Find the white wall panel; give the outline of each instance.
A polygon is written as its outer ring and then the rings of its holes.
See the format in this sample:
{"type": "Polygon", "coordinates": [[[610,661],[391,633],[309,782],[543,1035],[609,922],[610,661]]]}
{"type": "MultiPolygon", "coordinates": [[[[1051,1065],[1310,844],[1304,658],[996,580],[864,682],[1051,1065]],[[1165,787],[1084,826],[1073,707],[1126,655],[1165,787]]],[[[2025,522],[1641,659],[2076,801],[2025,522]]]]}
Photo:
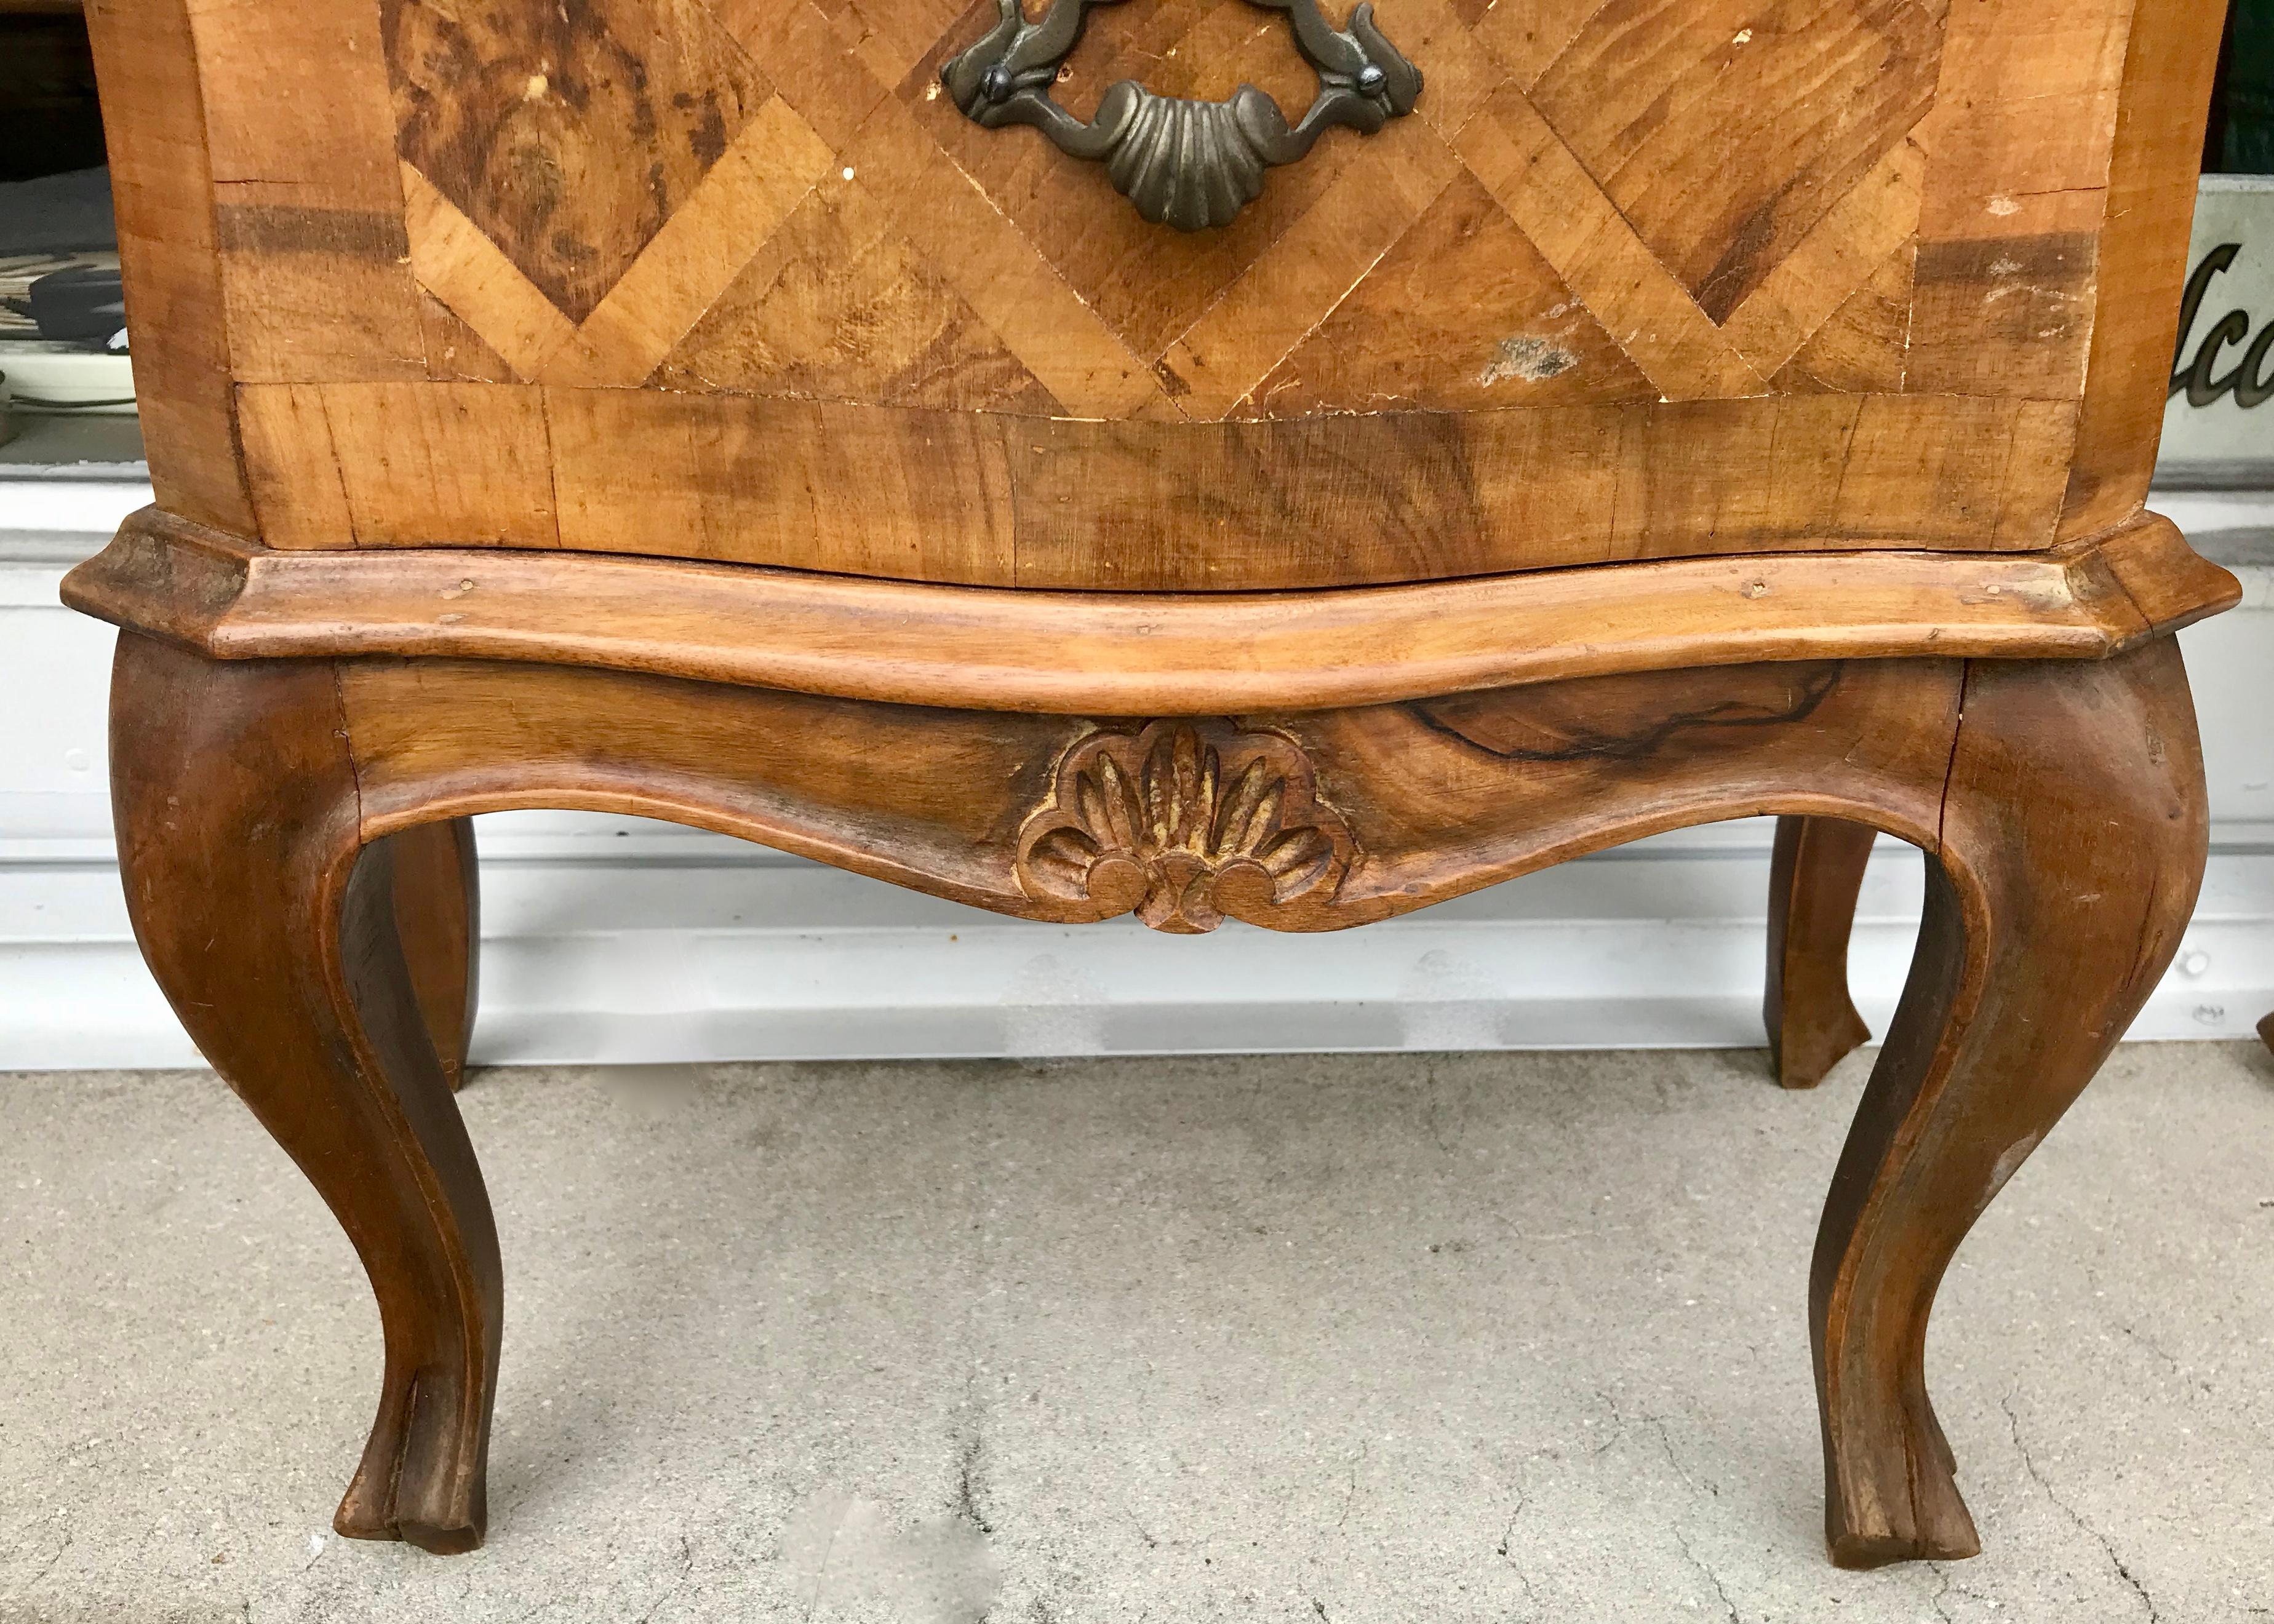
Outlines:
{"type": "MultiPolygon", "coordinates": [[[[1235,925],[1204,939],[1160,937],[1129,923],[1073,930],[1008,921],[702,834],[629,819],[529,812],[481,819],[486,939],[478,1057],[495,1062],[904,1055],[1044,1055],[1328,1048],[1404,1049],[1758,1044],[1768,827],[1756,822],[1661,837],[1380,927],[1328,936],[1282,938],[1235,925]]],[[[100,481],[34,500],[0,482],[0,1069],[188,1064],[196,1058],[136,955],[118,891],[103,785],[103,704],[111,634],[55,605],[56,582],[142,495],[100,481]]],[[[2274,1002],[2274,569],[2251,568],[2247,609],[2185,634],[2206,741],[2216,833],[2203,903],[2180,961],[2134,1032],[2139,1037],[2241,1037],[2274,1002]]],[[[1883,840],[1866,883],[1852,962],[1859,1004],[1877,1028],[1893,1011],[1916,927],[1920,863],[1909,849],[1883,840]]],[[[2274,499],[2232,493],[2158,501],[2213,551],[2274,530],[2274,499]]]]}

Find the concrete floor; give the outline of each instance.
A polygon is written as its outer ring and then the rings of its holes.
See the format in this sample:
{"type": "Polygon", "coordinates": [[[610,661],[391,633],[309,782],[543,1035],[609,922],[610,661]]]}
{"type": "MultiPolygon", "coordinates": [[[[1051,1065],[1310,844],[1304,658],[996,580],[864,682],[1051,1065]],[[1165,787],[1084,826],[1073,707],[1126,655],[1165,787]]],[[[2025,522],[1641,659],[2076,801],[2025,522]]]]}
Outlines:
{"type": "Polygon", "coordinates": [[[377,1317],[346,1243],[282,1154],[207,1074],[1,1076],[0,1620],[891,1620],[897,1624],[1715,1620],[2214,1620],[2274,1615],[2274,1064],[2251,1047],[2127,1048],[1984,1222],[1945,1286],[1929,1369],[1988,1553],[1969,1563],[1844,1575],[1825,1563],[1803,1300],[1814,1216],[1864,1069],[1853,1060],[1815,1097],[1780,1094],[1756,1054],[1665,1053],[487,1072],[463,1096],[497,1207],[509,1280],[487,1549],[455,1560],[333,1538],[328,1524],[377,1395],[377,1317]]]}

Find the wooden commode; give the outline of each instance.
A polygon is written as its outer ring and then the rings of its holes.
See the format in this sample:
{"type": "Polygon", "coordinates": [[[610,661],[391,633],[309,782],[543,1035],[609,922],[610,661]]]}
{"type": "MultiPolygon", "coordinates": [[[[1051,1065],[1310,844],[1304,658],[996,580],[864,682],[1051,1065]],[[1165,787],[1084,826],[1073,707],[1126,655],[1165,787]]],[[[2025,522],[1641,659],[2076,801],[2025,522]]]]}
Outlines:
{"type": "Polygon", "coordinates": [[[1859,843],[1886,831],[1927,854],[1927,914],[1911,982],[1831,1186],[1811,1290],[1833,1558],[1856,1566],[1977,1549],[1924,1381],[1924,1335],[1939,1278],[1973,1222],[2092,1075],[2173,955],[2205,856],[2202,769],[2173,629],[2233,602],[2237,586],[2142,507],[2155,456],[2221,10],[2216,0],[87,0],[105,101],[138,382],[157,500],[65,584],[70,604],[119,625],[111,758],[121,861],[140,944],[191,1034],[320,1191],[362,1255],[385,1321],[385,1389],[338,1528],[453,1553],[479,1543],[502,1286],[487,1196],[454,1101],[475,986],[472,814],[538,805],[673,818],[1028,919],[1322,930],[1374,921],[1659,830],[1781,814],[1769,1015],[1790,1080],[1811,1080],[1859,1037],[1836,974],[1859,843]]]}

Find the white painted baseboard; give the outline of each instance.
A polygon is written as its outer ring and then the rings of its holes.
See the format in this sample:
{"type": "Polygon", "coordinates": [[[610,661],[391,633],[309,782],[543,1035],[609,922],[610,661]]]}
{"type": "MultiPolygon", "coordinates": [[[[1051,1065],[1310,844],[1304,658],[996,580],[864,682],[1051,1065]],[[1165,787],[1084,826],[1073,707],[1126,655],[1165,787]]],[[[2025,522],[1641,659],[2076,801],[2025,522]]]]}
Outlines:
{"type": "MultiPolygon", "coordinates": [[[[486,1062],[643,1062],[737,1058],[1758,1044],[1768,828],[1751,823],[1665,836],[1364,931],[1315,937],[1269,936],[1237,925],[1201,939],[1160,937],[1128,923],[1072,930],[1005,920],[700,834],[626,819],[520,813],[482,820],[486,958],[477,1056],[486,1062]]],[[[56,605],[62,568],[98,546],[118,514],[147,499],[127,483],[87,478],[79,492],[18,504],[0,482],[0,1069],[177,1065],[197,1059],[135,952],[118,891],[101,765],[109,632],[56,605]]],[[[2243,1037],[2274,997],[2274,569],[2248,568],[2248,607],[2186,634],[2211,772],[2215,846],[2202,906],[2178,964],[2134,1030],[2139,1038],[2243,1037]]],[[[1860,1005],[1878,1029],[1893,1011],[1916,928],[1920,861],[1908,848],[1883,840],[1866,884],[1851,966],[1860,1005]]],[[[2232,492],[2158,500],[2212,552],[2274,532],[2274,498],[2232,492]]]]}
{"type": "MultiPolygon", "coordinates": [[[[1364,1049],[1758,1045],[1766,863],[1763,831],[1745,824],[1727,843],[1674,839],[1588,860],[1366,931],[1282,938],[1235,924],[1203,939],[1164,938],[1127,922],[1071,930],[1005,920],[797,861],[626,849],[617,857],[493,853],[520,844],[508,828],[486,857],[483,1007],[476,1056],[489,1063],[1364,1049]]],[[[196,1057],[139,961],[107,861],[0,862],[0,1069],[179,1065],[196,1057]]],[[[2135,1038],[2240,1037],[2274,1004],[2274,843],[2226,841],[2213,858],[2202,906],[2177,965],[2133,1031],[2135,1038]]],[[[1850,966],[1859,1004],[1877,1031],[1893,1012],[1916,929],[1919,858],[1884,840],[1868,878],[1850,966]]]]}

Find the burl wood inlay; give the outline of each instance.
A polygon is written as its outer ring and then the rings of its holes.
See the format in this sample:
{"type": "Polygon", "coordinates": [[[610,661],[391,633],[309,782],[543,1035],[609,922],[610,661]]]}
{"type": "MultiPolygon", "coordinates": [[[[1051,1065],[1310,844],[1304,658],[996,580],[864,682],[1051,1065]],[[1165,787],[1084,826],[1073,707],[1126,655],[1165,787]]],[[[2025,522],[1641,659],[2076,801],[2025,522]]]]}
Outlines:
{"type": "Polygon", "coordinates": [[[1137,733],[1095,733],[1071,748],[1058,768],[1051,801],[1026,823],[1020,839],[1015,871],[1023,891],[1036,899],[1093,905],[1103,918],[1134,910],[1148,927],[1172,934],[1201,934],[1216,929],[1227,914],[1262,924],[1273,910],[1299,898],[1331,901],[1352,859],[1356,844],[1342,816],[1318,798],[1315,773],[1299,745],[1281,733],[1246,732],[1212,722],[1162,721],[1137,733]]]}
{"type": "Polygon", "coordinates": [[[583,322],[710,173],[770,94],[764,78],[701,0],[580,0],[575,4],[506,7],[434,0],[380,0],[403,155],[571,320],[583,322]]]}
{"type": "Polygon", "coordinates": [[[1417,704],[1413,710],[1431,729],[1499,761],[1541,763],[1593,759],[1642,760],[1672,749],[1726,741],[1719,730],[1778,726],[1807,719],[1834,690],[1840,669],[1796,662],[1718,673],[1690,704],[1667,703],[1658,673],[1616,675],[1581,687],[1536,690],[1531,705],[1520,708],[1480,703],[1476,696],[1462,695],[1417,704]]]}

